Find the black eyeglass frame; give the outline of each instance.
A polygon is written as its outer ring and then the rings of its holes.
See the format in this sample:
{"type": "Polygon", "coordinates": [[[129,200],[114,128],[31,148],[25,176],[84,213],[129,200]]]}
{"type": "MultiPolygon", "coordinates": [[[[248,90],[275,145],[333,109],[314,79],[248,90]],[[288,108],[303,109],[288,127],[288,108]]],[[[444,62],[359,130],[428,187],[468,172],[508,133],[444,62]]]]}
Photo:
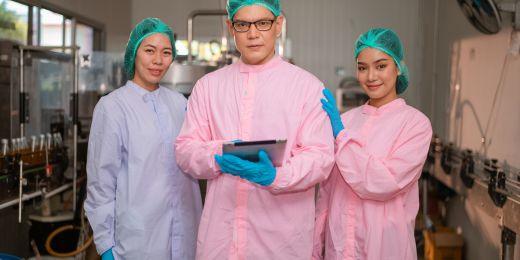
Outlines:
{"type": "Polygon", "coordinates": [[[261,19],[263,20],[253,21],[255,22],[239,21],[232,21],[232,26],[235,31],[240,33],[244,33],[249,31],[251,27],[252,24],[254,24],[256,29],[259,31],[267,31],[271,30],[276,20],[277,19],[261,19]],[[238,23],[243,23],[248,25],[247,30],[243,31],[237,30],[236,26],[234,25],[238,23]],[[270,22],[270,25],[268,29],[259,29],[259,28],[257,24],[261,22],[270,22]]]}

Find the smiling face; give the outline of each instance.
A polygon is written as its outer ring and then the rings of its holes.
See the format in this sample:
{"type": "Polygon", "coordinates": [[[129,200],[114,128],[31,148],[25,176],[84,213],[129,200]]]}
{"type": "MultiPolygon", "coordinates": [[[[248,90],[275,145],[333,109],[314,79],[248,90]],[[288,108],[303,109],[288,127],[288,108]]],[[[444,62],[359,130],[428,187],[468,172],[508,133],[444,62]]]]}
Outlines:
{"type": "Polygon", "coordinates": [[[172,47],[168,36],[161,33],[156,33],[149,36],[142,41],[136,53],[135,66],[135,74],[132,80],[138,85],[150,91],[157,89],[160,81],[168,69],[173,60],[173,56],[172,47]]]}
{"type": "Polygon", "coordinates": [[[258,5],[244,6],[237,12],[233,18],[233,22],[241,22],[274,21],[274,22],[270,30],[262,31],[258,30],[254,24],[252,24],[247,32],[237,32],[233,27],[232,21],[228,20],[227,23],[229,31],[234,37],[235,43],[238,50],[241,54],[241,58],[244,63],[252,65],[258,65],[263,64],[270,60],[275,55],[275,45],[277,37],[280,35],[282,28],[284,18],[281,16],[276,17],[265,7],[258,5]]]}
{"type": "Polygon", "coordinates": [[[376,107],[382,106],[396,99],[397,98],[396,87],[397,78],[399,71],[394,61],[390,56],[383,52],[373,48],[366,48],[361,51],[357,58],[357,78],[365,92],[370,97],[369,104],[376,107]]]}

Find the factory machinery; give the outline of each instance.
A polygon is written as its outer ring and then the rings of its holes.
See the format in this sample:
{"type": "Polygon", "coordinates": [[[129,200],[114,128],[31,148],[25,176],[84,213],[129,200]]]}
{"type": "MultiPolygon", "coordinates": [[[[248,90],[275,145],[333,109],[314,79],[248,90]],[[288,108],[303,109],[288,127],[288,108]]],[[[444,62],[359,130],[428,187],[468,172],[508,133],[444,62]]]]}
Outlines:
{"type": "Polygon", "coordinates": [[[21,252],[21,248],[16,248],[15,239],[29,239],[34,255],[47,254],[58,256],[75,256],[89,246],[92,240],[88,224],[85,225],[84,216],[80,205],[84,188],[85,175],[83,154],[78,159],[78,78],[79,62],[78,47],[51,47],[29,46],[2,40],[0,44],[0,121],[3,125],[0,131],[0,215],[4,235],[0,237],[1,251],[21,252]],[[9,213],[15,207],[18,212],[17,225],[13,224],[9,213]],[[60,194],[58,206],[50,198],[60,194]],[[23,227],[30,222],[28,234],[20,235],[27,229],[23,227]],[[70,200],[63,198],[69,196],[70,200]]]}
{"type": "Polygon", "coordinates": [[[452,143],[443,143],[439,137],[433,137],[425,168],[426,172],[459,195],[464,197],[475,207],[479,208],[491,217],[495,218],[501,229],[501,242],[502,246],[501,259],[506,260],[514,260],[514,249],[516,242],[516,234],[520,232],[520,170],[496,159],[487,158],[480,154],[467,149],[456,148],[452,143]]]}

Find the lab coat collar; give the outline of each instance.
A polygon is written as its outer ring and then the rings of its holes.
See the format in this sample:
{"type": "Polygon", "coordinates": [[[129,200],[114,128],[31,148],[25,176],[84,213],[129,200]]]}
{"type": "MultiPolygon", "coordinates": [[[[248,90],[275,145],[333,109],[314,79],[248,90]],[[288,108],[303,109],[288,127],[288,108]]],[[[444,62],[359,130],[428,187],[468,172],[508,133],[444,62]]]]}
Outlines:
{"type": "Polygon", "coordinates": [[[375,107],[368,104],[368,100],[362,107],[362,111],[364,114],[373,115],[380,115],[393,111],[402,107],[406,104],[405,100],[401,98],[398,98],[378,108],[375,107]]]}
{"type": "Polygon", "coordinates": [[[260,65],[252,65],[246,64],[240,59],[238,63],[239,63],[239,69],[241,73],[261,72],[262,71],[272,68],[276,66],[282,62],[282,58],[279,55],[275,54],[267,63],[260,65]]]}
{"type": "Polygon", "coordinates": [[[134,82],[130,80],[128,80],[126,85],[128,86],[138,94],[142,97],[144,102],[147,102],[153,99],[153,100],[157,100],[160,90],[161,87],[160,87],[153,91],[149,91],[138,85],[134,82]]]}

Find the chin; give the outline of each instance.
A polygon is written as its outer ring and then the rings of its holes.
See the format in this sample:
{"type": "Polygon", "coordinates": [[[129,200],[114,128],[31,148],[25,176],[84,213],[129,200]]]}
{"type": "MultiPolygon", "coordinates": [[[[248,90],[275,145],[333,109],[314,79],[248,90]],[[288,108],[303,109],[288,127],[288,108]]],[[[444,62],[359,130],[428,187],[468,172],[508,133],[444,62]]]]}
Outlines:
{"type": "Polygon", "coordinates": [[[261,63],[265,61],[265,59],[270,55],[268,55],[261,53],[253,53],[255,54],[247,55],[245,56],[246,60],[252,65],[256,65],[261,63]]]}

